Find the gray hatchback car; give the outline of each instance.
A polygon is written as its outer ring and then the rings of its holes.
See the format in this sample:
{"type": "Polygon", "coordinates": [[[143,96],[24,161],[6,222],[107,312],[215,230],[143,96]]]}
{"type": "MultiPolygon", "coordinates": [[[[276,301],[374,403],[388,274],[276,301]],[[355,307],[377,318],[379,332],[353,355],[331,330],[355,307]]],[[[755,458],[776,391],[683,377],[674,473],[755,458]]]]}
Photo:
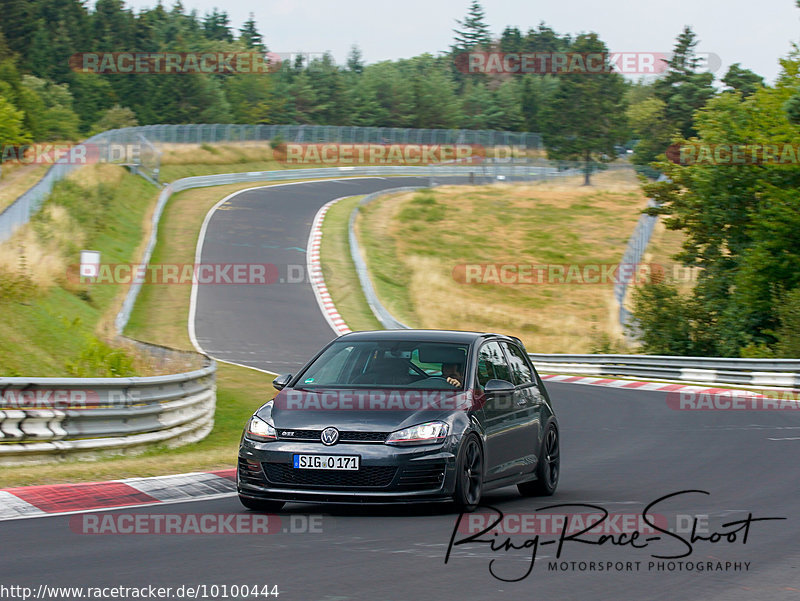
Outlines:
{"type": "Polygon", "coordinates": [[[388,330],[350,333],[331,341],[296,374],[281,375],[272,382],[280,392],[253,414],[243,432],[238,457],[237,484],[241,503],[253,510],[277,511],[287,502],[342,503],[392,503],[452,501],[463,511],[474,511],[484,491],[515,484],[523,495],[553,495],[558,484],[560,467],[558,422],[550,399],[519,338],[489,333],[429,330],[388,330]]]}

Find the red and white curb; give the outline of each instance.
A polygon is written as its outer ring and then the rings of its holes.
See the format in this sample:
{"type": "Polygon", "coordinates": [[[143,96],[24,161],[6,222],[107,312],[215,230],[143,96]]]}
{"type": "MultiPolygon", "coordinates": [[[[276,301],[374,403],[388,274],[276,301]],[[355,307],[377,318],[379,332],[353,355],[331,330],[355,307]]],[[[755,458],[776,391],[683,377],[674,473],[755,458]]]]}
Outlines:
{"type": "Polygon", "coordinates": [[[313,221],[307,247],[307,268],[313,291],[322,312],[331,327],[338,336],[352,332],[336,309],[324,280],[320,258],[320,249],[322,238],[322,226],[325,215],[332,205],[346,197],[342,197],[330,201],[321,207],[313,221]]]}
{"type": "Polygon", "coordinates": [[[158,477],[136,478],[105,482],[49,485],[19,487],[0,490],[0,520],[40,517],[59,514],[77,513],[95,510],[143,506],[230,496],[236,492],[235,469],[190,473],[158,477]]]}
{"type": "MultiPolygon", "coordinates": [[[[710,387],[697,385],[662,382],[650,382],[580,376],[552,374],[540,374],[541,380],[552,382],[601,386],[644,391],[683,392],[689,392],[697,394],[713,395],[738,392],[739,393],[746,393],[747,389],[710,387]]],[[[770,398],[766,395],[757,394],[750,394],[754,398],[770,398]]],[[[781,389],[775,392],[780,393],[781,389]]]]}

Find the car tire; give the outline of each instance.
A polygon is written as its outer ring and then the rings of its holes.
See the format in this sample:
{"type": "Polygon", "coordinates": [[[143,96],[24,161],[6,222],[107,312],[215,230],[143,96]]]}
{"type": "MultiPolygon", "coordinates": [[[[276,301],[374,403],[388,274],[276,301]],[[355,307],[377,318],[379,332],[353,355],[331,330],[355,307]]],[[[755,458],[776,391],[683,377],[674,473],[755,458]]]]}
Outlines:
{"type": "Polygon", "coordinates": [[[454,501],[457,509],[463,513],[473,512],[480,501],[483,489],[483,477],[484,461],[482,448],[477,436],[470,434],[466,438],[461,446],[456,468],[456,482],[454,494],[454,501]]]}
{"type": "Polygon", "coordinates": [[[239,499],[243,506],[251,510],[265,512],[276,512],[283,508],[286,502],[262,500],[245,497],[240,495],[239,499]]]}
{"type": "Polygon", "coordinates": [[[522,483],[517,486],[521,496],[550,496],[555,493],[560,475],[560,442],[558,429],[552,421],[547,426],[546,434],[543,439],[536,471],[537,480],[522,483]]]}

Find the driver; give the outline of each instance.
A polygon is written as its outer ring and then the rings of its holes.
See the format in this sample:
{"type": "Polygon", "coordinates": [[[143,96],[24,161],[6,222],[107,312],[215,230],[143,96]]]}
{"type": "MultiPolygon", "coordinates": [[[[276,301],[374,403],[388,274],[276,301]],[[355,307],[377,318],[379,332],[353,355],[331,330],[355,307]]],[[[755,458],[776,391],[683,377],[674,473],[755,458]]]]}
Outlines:
{"type": "Polygon", "coordinates": [[[442,363],[442,376],[446,379],[448,383],[455,387],[460,388],[462,385],[463,377],[461,364],[455,363],[442,363]]]}

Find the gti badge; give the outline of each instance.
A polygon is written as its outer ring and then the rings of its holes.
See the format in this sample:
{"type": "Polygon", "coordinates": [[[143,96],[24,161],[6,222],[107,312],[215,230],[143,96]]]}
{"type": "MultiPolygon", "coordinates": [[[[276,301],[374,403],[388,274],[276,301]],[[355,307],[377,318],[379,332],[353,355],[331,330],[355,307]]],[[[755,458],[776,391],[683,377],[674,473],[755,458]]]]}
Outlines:
{"type": "Polygon", "coordinates": [[[324,429],[321,433],[320,438],[322,443],[327,446],[331,446],[337,443],[339,436],[339,431],[333,427],[329,427],[324,429]]]}

